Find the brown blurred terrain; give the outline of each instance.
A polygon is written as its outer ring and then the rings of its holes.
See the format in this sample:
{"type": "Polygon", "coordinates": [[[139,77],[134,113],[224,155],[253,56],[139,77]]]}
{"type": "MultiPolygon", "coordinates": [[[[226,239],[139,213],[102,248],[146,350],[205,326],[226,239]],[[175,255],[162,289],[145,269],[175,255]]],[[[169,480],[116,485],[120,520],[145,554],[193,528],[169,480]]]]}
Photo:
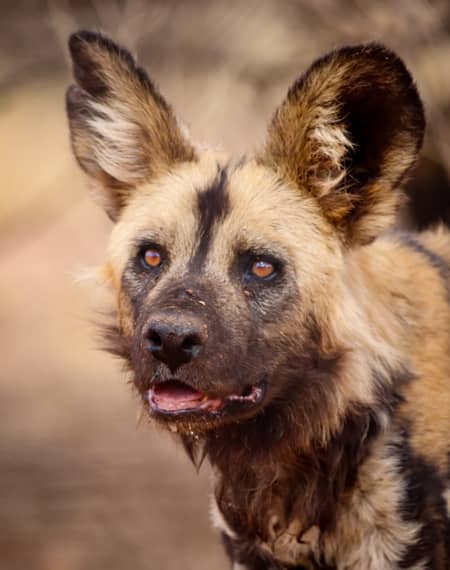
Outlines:
{"type": "Polygon", "coordinates": [[[159,1],[131,0],[123,2],[51,0],[5,1],[1,3],[0,38],[0,336],[2,360],[0,379],[0,568],[7,570],[180,570],[223,570],[228,567],[215,534],[209,529],[207,500],[208,472],[204,467],[199,477],[177,445],[144,421],[136,427],[139,406],[117,361],[97,350],[96,329],[88,322],[104,303],[102,290],[90,283],[77,284],[73,276],[101,262],[110,226],[105,215],[91,203],[70,153],[64,109],[64,90],[70,81],[65,44],[69,33],[80,27],[100,28],[131,47],[189,126],[194,138],[238,153],[254,149],[263,136],[265,125],[290,82],[317,56],[339,44],[381,40],[401,54],[413,72],[425,101],[429,127],[423,158],[409,192],[412,199],[401,215],[402,224],[423,226],[450,214],[450,8],[448,2],[338,0],[159,1]]]}

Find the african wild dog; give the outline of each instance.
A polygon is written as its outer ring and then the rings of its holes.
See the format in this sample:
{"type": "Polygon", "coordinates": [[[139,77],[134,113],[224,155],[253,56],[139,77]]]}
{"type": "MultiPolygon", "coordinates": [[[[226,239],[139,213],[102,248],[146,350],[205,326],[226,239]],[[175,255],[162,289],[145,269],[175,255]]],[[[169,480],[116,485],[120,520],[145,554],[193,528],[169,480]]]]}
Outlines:
{"type": "Polygon", "coordinates": [[[214,473],[213,515],[235,569],[332,568],[340,570],[449,569],[450,301],[450,235],[442,228],[419,235],[404,234],[390,230],[401,198],[400,185],[416,159],[424,131],[423,107],[413,81],[399,57],[377,44],[341,48],[315,62],[291,88],[272,119],[264,147],[254,159],[232,162],[215,152],[200,150],[191,143],[155,86],[127,51],[98,33],[79,32],[69,39],[77,85],[68,88],[67,108],[75,157],[88,176],[92,190],[115,224],[105,269],[117,294],[117,324],[107,333],[113,348],[127,363],[150,416],[178,433],[191,459],[197,463],[207,456],[214,473]]]}

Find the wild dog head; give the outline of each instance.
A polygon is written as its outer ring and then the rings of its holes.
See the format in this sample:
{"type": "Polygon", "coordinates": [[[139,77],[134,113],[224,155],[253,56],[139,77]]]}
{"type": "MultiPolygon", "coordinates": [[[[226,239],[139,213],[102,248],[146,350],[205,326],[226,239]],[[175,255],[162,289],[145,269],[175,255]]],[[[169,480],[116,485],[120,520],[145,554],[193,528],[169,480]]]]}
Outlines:
{"type": "Polygon", "coordinates": [[[117,326],[113,333],[118,351],[128,362],[136,386],[153,417],[176,425],[180,431],[217,429],[232,422],[250,422],[257,417],[294,417],[306,439],[313,436],[326,441],[350,406],[373,400],[375,387],[362,380],[365,363],[354,357],[355,336],[344,268],[352,251],[371,242],[392,224],[400,198],[399,186],[413,164],[422,140],[424,121],[422,105],[410,75],[401,60],[384,47],[374,44],[343,48],[317,60],[291,88],[272,118],[264,147],[253,159],[234,162],[220,154],[196,148],[151,80],[126,50],[97,33],[81,32],[71,36],[70,47],[76,84],[67,91],[67,107],[74,154],[89,180],[93,193],[115,224],[110,241],[108,265],[117,295],[117,326]]]}

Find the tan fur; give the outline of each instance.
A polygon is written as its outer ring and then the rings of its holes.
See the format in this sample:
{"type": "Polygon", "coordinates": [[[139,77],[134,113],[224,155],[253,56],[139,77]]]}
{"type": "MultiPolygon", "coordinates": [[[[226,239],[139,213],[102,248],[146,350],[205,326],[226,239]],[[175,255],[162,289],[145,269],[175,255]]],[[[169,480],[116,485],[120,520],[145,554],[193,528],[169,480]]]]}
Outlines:
{"type": "MultiPolygon", "coordinates": [[[[362,249],[349,256],[348,261],[351,265],[346,273],[351,276],[350,286],[353,298],[359,298],[359,309],[364,311],[364,320],[372,326],[367,336],[366,355],[372,352],[370,346],[377,338],[386,344],[382,352],[379,345],[374,347],[373,354],[385,354],[386,362],[407,361],[416,378],[404,388],[405,401],[401,408],[401,414],[410,421],[411,442],[418,454],[426,457],[444,473],[447,465],[447,454],[450,450],[450,441],[448,437],[450,426],[450,392],[449,388],[450,366],[448,351],[448,340],[450,336],[450,311],[445,283],[433,267],[426,262],[421,254],[406,247],[395,239],[386,238],[374,243],[369,252],[362,249]],[[407,299],[415,299],[411,305],[407,299]]],[[[450,245],[448,231],[442,228],[424,235],[423,240],[433,251],[434,236],[437,244],[447,243],[447,251],[450,245]]]]}

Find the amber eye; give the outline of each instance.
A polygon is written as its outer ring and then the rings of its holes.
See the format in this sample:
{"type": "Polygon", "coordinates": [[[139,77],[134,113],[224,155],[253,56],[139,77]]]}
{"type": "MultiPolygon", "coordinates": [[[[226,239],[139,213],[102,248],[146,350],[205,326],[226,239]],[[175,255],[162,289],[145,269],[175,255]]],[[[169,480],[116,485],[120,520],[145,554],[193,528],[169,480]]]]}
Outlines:
{"type": "Polygon", "coordinates": [[[145,265],[151,268],[158,268],[161,264],[161,255],[159,251],[153,248],[148,248],[143,251],[142,255],[142,259],[145,265]]]}
{"type": "Polygon", "coordinates": [[[255,276],[262,279],[267,278],[274,274],[275,270],[275,266],[270,262],[259,259],[260,260],[256,259],[258,260],[254,261],[251,267],[251,273],[255,276]]]}

